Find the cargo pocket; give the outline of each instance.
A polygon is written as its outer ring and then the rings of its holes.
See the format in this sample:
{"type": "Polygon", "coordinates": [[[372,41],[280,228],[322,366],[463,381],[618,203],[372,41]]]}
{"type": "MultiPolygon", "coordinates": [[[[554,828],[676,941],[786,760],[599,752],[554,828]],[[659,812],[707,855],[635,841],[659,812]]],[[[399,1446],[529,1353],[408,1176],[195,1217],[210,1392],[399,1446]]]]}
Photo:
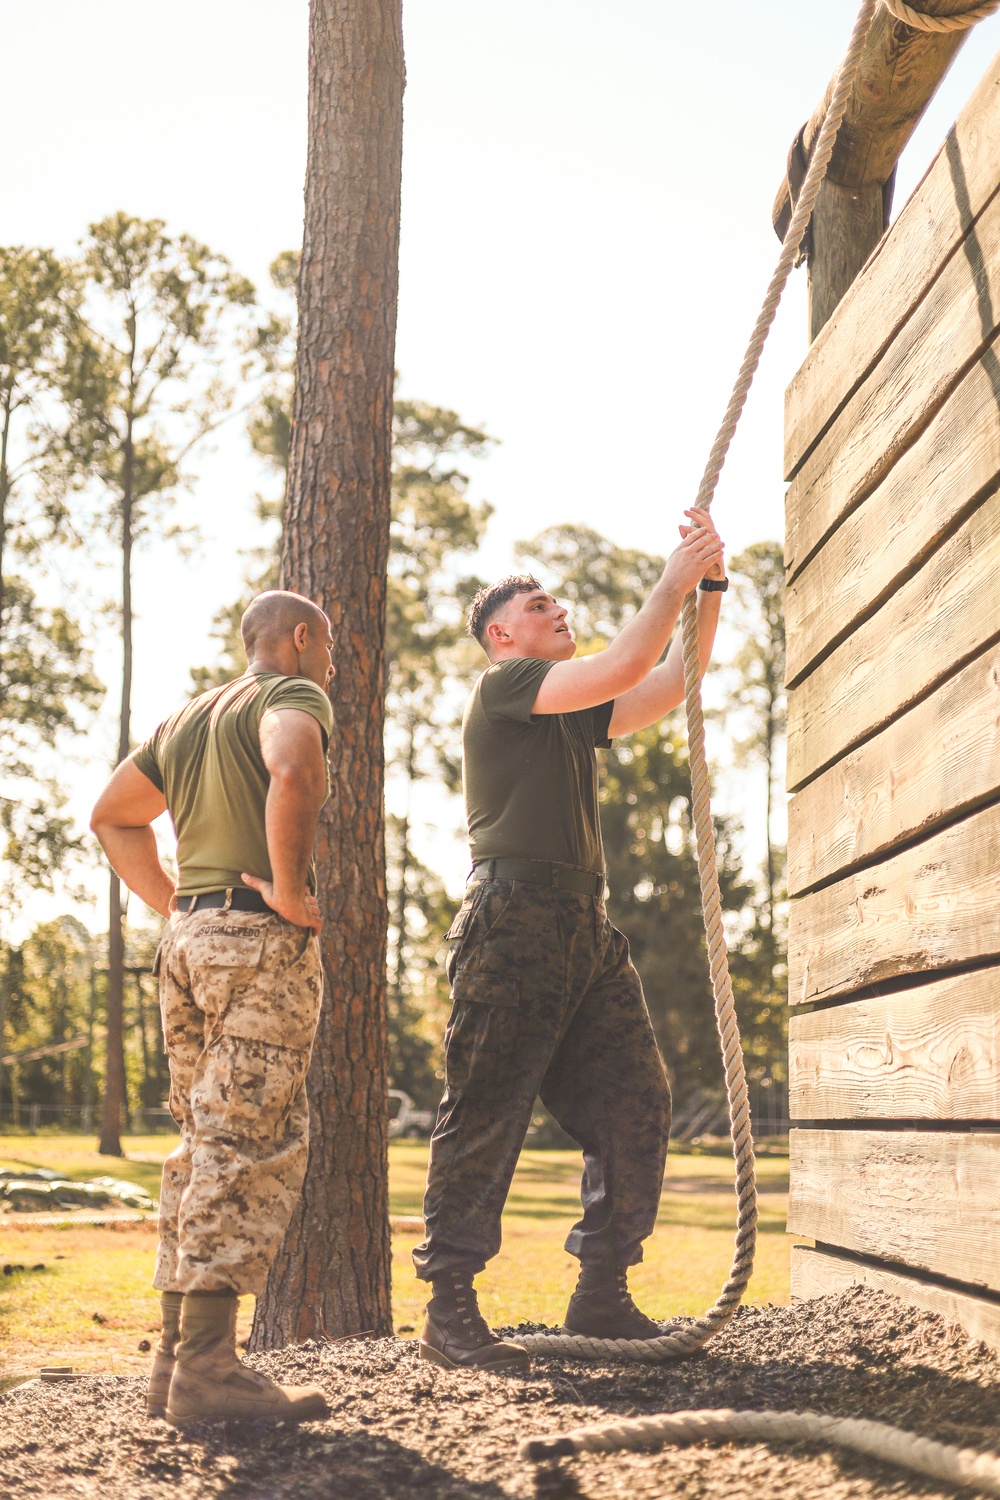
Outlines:
{"type": "Polygon", "coordinates": [[[468,1078],[484,1066],[483,1082],[493,1091],[502,1075],[497,1073],[497,1059],[504,1055],[516,1057],[521,1023],[519,980],[516,975],[478,972],[470,967],[457,973],[453,992],[455,1005],[448,1056],[448,1083],[452,1084],[452,1060],[457,1072],[468,1078]]]}
{"type": "Polygon", "coordinates": [[[303,1085],[309,1059],[308,1054],[256,1041],[223,1035],[210,1045],[202,1075],[192,1090],[191,1105],[199,1127],[233,1136],[273,1140],[280,1139],[290,1109],[303,1085]]]}
{"type": "Polygon", "coordinates": [[[450,987],[454,982],[455,974],[459,959],[468,942],[478,903],[474,893],[465,898],[444,938],[448,948],[445,964],[446,977],[450,987]]]}

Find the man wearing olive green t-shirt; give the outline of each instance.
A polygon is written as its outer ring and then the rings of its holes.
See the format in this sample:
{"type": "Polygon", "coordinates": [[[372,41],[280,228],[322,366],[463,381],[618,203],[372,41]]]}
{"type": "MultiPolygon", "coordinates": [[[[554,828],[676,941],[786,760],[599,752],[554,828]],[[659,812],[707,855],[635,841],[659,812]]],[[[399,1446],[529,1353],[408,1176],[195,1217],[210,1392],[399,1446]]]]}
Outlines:
{"type": "Polygon", "coordinates": [[[657,722],[685,698],[680,640],[676,638],[662,662],[685,596],[701,581],[697,611],[702,671],[710,656],[725,581],[722,545],[706,512],[693,508],[679,544],[642,608],[605,651],[577,660],[565,609],[531,577],[518,575],[479,592],[470,609],[469,627],[491,662],[472,691],[463,722],[463,775],[473,867],[466,898],[447,936],[453,1008],[446,1035],[446,1087],[433,1134],[424,1207],[426,1238],[413,1252],[418,1276],[433,1285],[419,1352],[432,1363],[498,1370],[524,1367],[529,1356],[521,1346],[493,1335],[478,1310],[472,1279],[499,1250],[501,1213],[537,1095],[583,1150],[582,1214],[565,1246],[582,1264],[564,1323],[568,1331],[603,1339],[650,1339],[664,1330],[634,1306],[626,1277],[656,1219],[671,1117],[668,1085],[627,941],[607,920],[595,748],[657,722]]]}
{"type": "Polygon", "coordinates": [[[252,600],[240,623],[249,666],[243,677],[203,694],[163,722],[143,745],[118,767],[94,809],[92,824],[113,867],[130,889],[169,920],[155,962],[171,1081],[170,1104],[182,1142],[164,1163],[155,1285],[161,1292],[163,1327],[147,1398],[148,1412],[179,1425],[200,1420],[302,1421],[328,1413],[322,1391],[307,1387],[280,1387],[236,1358],[235,1325],[239,1294],[260,1293],[302,1187],[308,1148],[308,1113],[304,1084],[323,989],[312,851],[318,814],[331,789],[326,758],[334,721],[326,687],[333,675],[329,621],[317,604],[287,591],[271,591],[252,600]],[[159,861],[151,822],[168,809],[177,832],[177,885],[159,861]]]}

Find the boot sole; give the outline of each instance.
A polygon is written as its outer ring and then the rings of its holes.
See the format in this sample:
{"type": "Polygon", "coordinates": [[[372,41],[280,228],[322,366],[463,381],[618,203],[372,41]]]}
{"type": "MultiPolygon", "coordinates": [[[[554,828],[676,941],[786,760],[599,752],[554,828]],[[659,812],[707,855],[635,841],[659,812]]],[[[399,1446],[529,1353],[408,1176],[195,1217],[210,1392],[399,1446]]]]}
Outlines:
{"type": "Polygon", "coordinates": [[[530,1368],[530,1357],[525,1353],[482,1364],[462,1363],[450,1359],[436,1348],[421,1342],[419,1346],[419,1359],[450,1369],[471,1370],[484,1373],[513,1373],[530,1368]]]}
{"type": "Polygon", "coordinates": [[[308,1421],[324,1420],[331,1415],[329,1405],[324,1401],[301,1407],[293,1411],[265,1412],[240,1412],[200,1413],[189,1415],[181,1415],[171,1412],[168,1407],[163,1414],[168,1424],[179,1428],[207,1423],[247,1423],[259,1425],[275,1426],[283,1423],[298,1424],[308,1421]]]}
{"type": "Polygon", "coordinates": [[[166,1406],[155,1404],[147,1404],[147,1417],[150,1419],[165,1419],[166,1415],[166,1406]]]}

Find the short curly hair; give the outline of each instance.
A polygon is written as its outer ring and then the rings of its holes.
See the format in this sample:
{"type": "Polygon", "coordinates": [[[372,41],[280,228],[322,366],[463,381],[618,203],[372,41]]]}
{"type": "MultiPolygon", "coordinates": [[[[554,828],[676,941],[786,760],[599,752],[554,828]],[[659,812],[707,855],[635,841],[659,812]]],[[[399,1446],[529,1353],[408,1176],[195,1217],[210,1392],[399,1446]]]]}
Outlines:
{"type": "Polygon", "coordinates": [[[518,574],[505,577],[493,584],[479,588],[469,606],[467,622],[468,633],[486,650],[486,628],[502,607],[518,594],[543,590],[543,585],[531,574],[518,574]]]}

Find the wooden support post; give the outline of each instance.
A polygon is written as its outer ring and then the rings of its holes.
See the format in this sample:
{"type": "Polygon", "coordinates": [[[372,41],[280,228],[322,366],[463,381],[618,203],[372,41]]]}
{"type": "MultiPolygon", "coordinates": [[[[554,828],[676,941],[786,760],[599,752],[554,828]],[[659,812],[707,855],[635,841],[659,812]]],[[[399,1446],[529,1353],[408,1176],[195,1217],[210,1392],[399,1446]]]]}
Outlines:
{"type": "MultiPolygon", "coordinates": [[[[810,289],[810,337],[814,339],[877,244],[887,224],[896,162],[924,111],[968,34],[966,30],[944,34],[917,31],[880,8],[873,21],[806,244],[810,289]]],[[[772,216],[776,232],[782,238],[836,79],[792,145],[785,179],[777,195],[772,216]]],[[[922,8],[929,15],[948,16],[968,9],[968,0],[922,0],[922,8]]]]}
{"type": "Polygon", "coordinates": [[[824,181],[811,218],[809,264],[809,339],[814,341],[884,233],[886,216],[884,185],[876,182],[855,188],[824,181]]]}

